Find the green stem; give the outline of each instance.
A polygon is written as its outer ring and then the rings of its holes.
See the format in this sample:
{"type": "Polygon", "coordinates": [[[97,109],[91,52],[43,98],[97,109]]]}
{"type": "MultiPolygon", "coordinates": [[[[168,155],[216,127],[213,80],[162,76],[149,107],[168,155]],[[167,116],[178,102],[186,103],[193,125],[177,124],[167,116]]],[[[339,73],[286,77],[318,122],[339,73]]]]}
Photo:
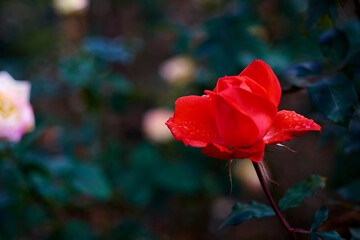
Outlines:
{"type": "Polygon", "coordinates": [[[268,200],[276,215],[280,221],[283,226],[290,235],[292,240],[296,240],[295,232],[295,228],[294,230],[285,219],[283,215],[280,211],[272,197],[269,190],[267,186],[262,172],[258,163],[253,162],[253,164],[263,190],[268,200]]]}

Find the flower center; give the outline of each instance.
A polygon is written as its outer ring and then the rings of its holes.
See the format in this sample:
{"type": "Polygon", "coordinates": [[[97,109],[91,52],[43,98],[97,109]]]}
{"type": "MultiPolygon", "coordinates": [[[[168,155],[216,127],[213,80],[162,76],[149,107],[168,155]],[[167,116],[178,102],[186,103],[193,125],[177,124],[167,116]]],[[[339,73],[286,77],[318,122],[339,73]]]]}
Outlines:
{"type": "Polygon", "coordinates": [[[7,118],[10,116],[11,116],[15,109],[14,105],[10,102],[5,100],[4,102],[4,97],[0,92],[0,113],[1,117],[6,119],[7,118]]]}

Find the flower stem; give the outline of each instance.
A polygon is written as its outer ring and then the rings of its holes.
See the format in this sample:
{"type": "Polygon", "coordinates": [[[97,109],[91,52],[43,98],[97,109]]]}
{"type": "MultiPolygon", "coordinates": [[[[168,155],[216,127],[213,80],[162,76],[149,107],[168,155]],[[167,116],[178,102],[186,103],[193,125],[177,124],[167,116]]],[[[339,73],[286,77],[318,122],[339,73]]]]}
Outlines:
{"type": "Polygon", "coordinates": [[[294,230],[285,219],[273,199],[265,182],[263,174],[259,166],[259,163],[253,162],[253,164],[263,190],[275,213],[278,218],[283,226],[290,235],[292,240],[296,240],[295,232],[295,228],[294,230]]]}

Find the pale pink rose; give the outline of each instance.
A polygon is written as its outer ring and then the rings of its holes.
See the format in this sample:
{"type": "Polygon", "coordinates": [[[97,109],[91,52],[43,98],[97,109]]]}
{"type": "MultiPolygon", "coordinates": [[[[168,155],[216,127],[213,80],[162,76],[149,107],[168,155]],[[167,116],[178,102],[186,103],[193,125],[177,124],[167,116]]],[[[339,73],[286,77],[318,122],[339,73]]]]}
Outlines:
{"type": "Polygon", "coordinates": [[[0,139],[7,140],[13,142],[18,142],[24,134],[34,129],[34,116],[32,107],[29,102],[30,94],[30,90],[31,86],[29,82],[23,81],[17,81],[13,79],[11,75],[4,71],[0,71],[0,139]]]}
{"type": "Polygon", "coordinates": [[[160,143],[164,143],[169,141],[173,138],[171,134],[163,123],[171,116],[173,115],[173,111],[171,111],[165,108],[156,108],[154,109],[149,110],[144,114],[142,122],[143,130],[145,134],[148,139],[154,142],[160,143]]]}

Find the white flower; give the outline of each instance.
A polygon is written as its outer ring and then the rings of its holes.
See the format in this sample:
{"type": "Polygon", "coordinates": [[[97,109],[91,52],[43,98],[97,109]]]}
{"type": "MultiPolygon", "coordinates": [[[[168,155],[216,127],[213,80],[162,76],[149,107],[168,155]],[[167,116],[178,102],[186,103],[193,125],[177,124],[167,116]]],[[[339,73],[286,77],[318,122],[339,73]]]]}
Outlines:
{"type": "Polygon", "coordinates": [[[29,82],[23,81],[17,81],[12,78],[7,72],[1,70],[0,75],[0,139],[7,140],[13,142],[18,142],[25,133],[33,130],[34,126],[34,116],[32,107],[29,102],[30,94],[30,90],[31,86],[29,82]]]}
{"type": "Polygon", "coordinates": [[[159,73],[162,78],[168,82],[173,84],[177,83],[181,83],[183,84],[188,82],[192,80],[194,76],[196,68],[194,61],[189,57],[185,56],[177,56],[172,58],[171,58],[163,62],[161,66],[160,65],[159,73]]]}
{"type": "Polygon", "coordinates": [[[53,3],[53,5],[57,13],[61,14],[66,15],[82,11],[87,9],[89,4],[89,0],[54,0],[53,3]]]}
{"type": "Polygon", "coordinates": [[[157,108],[149,110],[144,114],[142,122],[143,130],[147,138],[155,142],[159,143],[163,143],[171,140],[172,136],[170,132],[166,126],[165,123],[173,114],[173,112],[167,109],[163,108],[157,108]]]}

